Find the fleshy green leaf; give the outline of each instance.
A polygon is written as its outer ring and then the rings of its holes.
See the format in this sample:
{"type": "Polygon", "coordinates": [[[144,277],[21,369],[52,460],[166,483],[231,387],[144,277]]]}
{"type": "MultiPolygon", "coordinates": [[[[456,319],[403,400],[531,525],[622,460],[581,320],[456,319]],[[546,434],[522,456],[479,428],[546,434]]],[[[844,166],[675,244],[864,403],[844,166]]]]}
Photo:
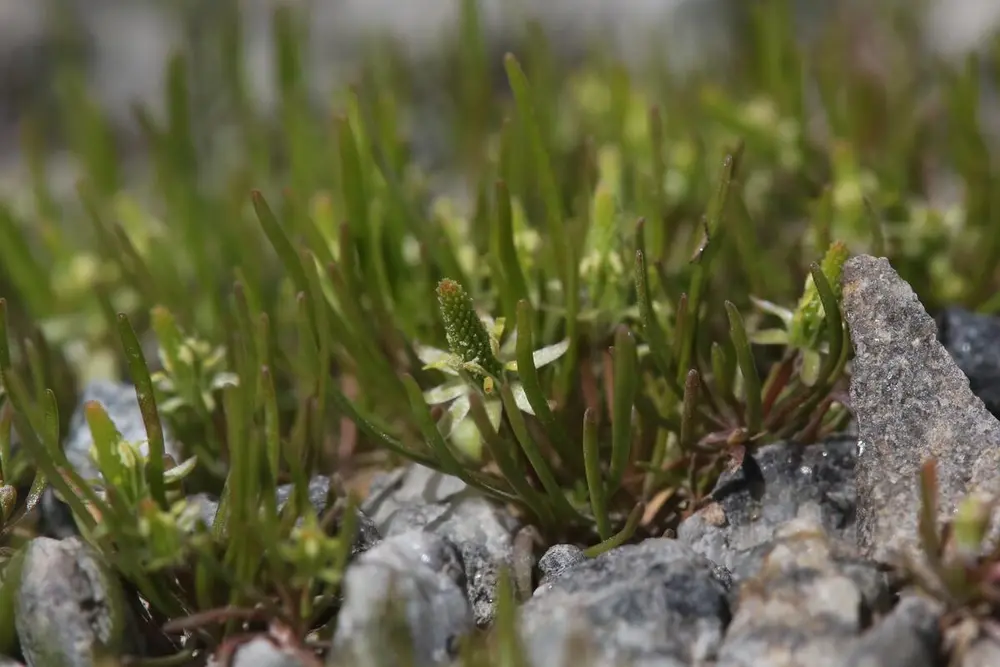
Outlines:
{"type": "Polygon", "coordinates": [[[442,419],[438,421],[439,431],[446,440],[452,436],[468,415],[470,410],[470,401],[468,392],[463,392],[449,407],[442,419]]]}
{"type": "Polygon", "coordinates": [[[194,471],[197,464],[197,457],[190,457],[181,463],[171,468],[164,473],[164,482],[169,485],[175,484],[188,476],[194,471]]]}
{"type": "Polygon", "coordinates": [[[414,350],[419,360],[425,364],[424,369],[431,369],[440,370],[446,373],[456,376],[460,374],[454,369],[456,358],[450,352],[433,347],[424,345],[415,345],[414,350]]]}
{"type": "Polygon", "coordinates": [[[794,316],[794,312],[790,309],[781,306],[766,300],[751,296],[750,300],[757,308],[766,313],[779,317],[786,326],[790,325],[794,316]]]}
{"type": "Polygon", "coordinates": [[[468,393],[469,389],[464,383],[453,383],[440,385],[424,392],[423,391],[424,400],[431,405],[435,405],[445,403],[468,393]]]}
{"type": "Polygon", "coordinates": [[[788,331],[780,329],[765,329],[753,333],[750,337],[751,342],[758,345],[773,345],[786,346],[789,342],[788,331]]]}
{"type": "Polygon", "coordinates": [[[511,385],[511,390],[517,407],[523,411],[534,416],[534,411],[524,389],[523,385],[514,381],[511,385]]]}
{"type": "Polygon", "coordinates": [[[536,369],[552,363],[564,355],[569,348],[570,344],[569,339],[563,339],[562,341],[539,349],[534,351],[532,355],[536,369]]]}

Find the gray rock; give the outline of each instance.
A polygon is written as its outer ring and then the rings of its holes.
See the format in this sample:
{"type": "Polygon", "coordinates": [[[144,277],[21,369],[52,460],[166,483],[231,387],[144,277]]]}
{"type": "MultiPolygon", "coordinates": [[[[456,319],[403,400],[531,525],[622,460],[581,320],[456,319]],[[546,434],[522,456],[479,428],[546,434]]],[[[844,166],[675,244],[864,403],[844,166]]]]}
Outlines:
{"type": "MultiPolygon", "coordinates": [[[[148,455],[147,435],[133,385],[103,380],[98,380],[90,383],[85,387],[69,424],[68,433],[63,446],[68,460],[85,479],[99,479],[99,471],[91,456],[93,440],[84,412],[85,405],[91,401],[96,401],[102,405],[121,434],[124,440],[132,442],[142,442],[140,449],[143,454],[148,455]]],[[[173,458],[178,463],[182,461],[180,448],[171,435],[168,426],[161,420],[164,436],[165,453],[173,458]]]]}
{"type": "Polygon", "coordinates": [[[586,561],[586,557],[582,549],[573,545],[557,544],[549,548],[539,560],[538,566],[542,576],[540,585],[544,586],[552,580],[560,577],[569,570],[586,561]]]}
{"type": "Polygon", "coordinates": [[[941,612],[941,606],[922,596],[906,595],[888,615],[853,642],[840,667],[937,667],[940,663],[941,644],[942,640],[939,623],[941,612]]]}
{"type": "Polygon", "coordinates": [[[127,649],[126,641],[128,624],[122,592],[117,581],[90,547],[78,538],[57,540],[41,537],[33,539],[26,549],[15,611],[15,621],[22,652],[29,667],[56,665],[67,667],[88,667],[94,664],[94,651],[103,645],[113,654],[127,649]]]}
{"type": "Polygon", "coordinates": [[[389,537],[362,555],[346,569],[343,584],[344,603],[338,615],[334,641],[334,652],[337,663],[376,667],[400,663],[400,653],[410,653],[414,667],[444,664],[454,658],[458,639],[475,628],[472,612],[463,590],[464,569],[458,551],[444,539],[422,531],[412,531],[389,537]]]}
{"type": "Polygon", "coordinates": [[[532,664],[540,667],[565,664],[575,643],[587,638],[599,665],[629,664],[638,667],[646,666],[677,667],[703,663],[713,657],[720,644],[730,615],[725,584],[715,576],[715,565],[677,540],[660,538],[620,547],[549,576],[522,608],[519,625],[532,664]]]}
{"type": "Polygon", "coordinates": [[[844,311],[856,354],[850,391],[852,404],[859,426],[858,460],[856,466],[858,544],[864,556],[885,562],[905,554],[920,558],[917,540],[919,469],[928,456],[938,459],[941,519],[951,514],[962,497],[976,487],[989,494],[1000,490],[1000,424],[970,390],[969,381],[937,339],[937,327],[907,283],[898,276],[886,259],[862,255],[847,261],[842,278],[844,311]]]}
{"type": "Polygon", "coordinates": [[[944,347],[969,379],[971,390],[980,397],[993,415],[1000,416],[1000,318],[976,313],[960,308],[949,308],[938,315],[939,338],[944,347]]]}
{"type": "MultiPolygon", "coordinates": [[[[351,556],[355,556],[373,547],[382,538],[373,521],[362,510],[356,510],[356,533],[351,556]]],[[[324,475],[316,475],[310,481],[308,494],[310,503],[320,517],[328,508],[328,502],[330,498],[330,478],[324,475]]],[[[207,526],[212,527],[220,504],[217,499],[206,493],[188,495],[186,501],[198,506],[201,518],[207,526]]],[[[277,506],[279,511],[284,508],[291,496],[294,484],[286,484],[278,487],[276,491],[277,506]]],[[[339,529],[339,525],[334,524],[333,530],[339,529]]]]}
{"type": "MultiPolygon", "coordinates": [[[[354,544],[352,548],[352,556],[368,550],[380,540],[381,536],[373,520],[360,510],[356,510],[356,534],[354,544]]],[[[331,497],[331,479],[325,475],[316,475],[309,481],[308,490],[309,501],[320,518],[328,510],[331,497]]],[[[282,510],[291,497],[295,484],[285,484],[279,486],[276,491],[278,511],[282,510]]]]}
{"type": "MultiPolygon", "coordinates": [[[[328,509],[331,493],[331,479],[325,475],[316,475],[309,480],[307,491],[308,500],[317,514],[321,516],[328,509]]],[[[276,493],[277,508],[280,512],[290,499],[294,490],[294,484],[289,483],[278,486],[276,493]]]]}
{"type": "Polygon", "coordinates": [[[854,438],[835,437],[804,448],[791,443],[775,443],[761,448],[754,455],[764,477],[763,495],[749,486],[741,469],[723,474],[712,493],[718,500],[684,520],[678,528],[678,539],[717,564],[727,567],[738,581],[754,575],[772,544],[775,531],[788,521],[796,517],[803,506],[815,504],[819,507],[824,529],[830,538],[838,543],[841,552],[847,554],[856,551],[854,468],[857,442],[854,438]]]}
{"type": "Polygon", "coordinates": [[[989,636],[981,636],[975,640],[964,651],[958,663],[959,667],[994,667],[1000,664],[1000,640],[989,636]]]}
{"type": "Polygon", "coordinates": [[[867,615],[865,595],[853,579],[841,570],[834,556],[821,522],[816,516],[793,519],[778,531],[777,540],[765,559],[757,576],[743,583],[739,597],[739,603],[718,656],[717,667],[839,667],[844,643],[850,641],[862,630],[867,615]]]}
{"type": "Polygon", "coordinates": [[[466,591],[478,626],[483,627],[490,625],[495,614],[495,595],[500,569],[512,566],[514,554],[514,537],[519,525],[507,511],[486,499],[457,478],[414,464],[402,470],[393,471],[374,480],[362,510],[372,518],[379,533],[386,537],[421,529],[446,539],[460,550],[466,570],[466,591]]]}
{"type": "Polygon", "coordinates": [[[71,508],[59,498],[53,487],[47,486],[42,494],[39,505],[41,521],[39,526],[41,535],[57,539],[64,539],[79,535],[79,531],[71,508]]]}
{"type": "Polygon", "coordinates": [[[209,660],[208,667],[312,667],[318,663],[314,659],[308,660],[311,656],[303,656],[301,652],[282,649],[267,637],[255,637],[238,648],[233,653],[228,662],[222,663],[213,658],[209,660]]]}

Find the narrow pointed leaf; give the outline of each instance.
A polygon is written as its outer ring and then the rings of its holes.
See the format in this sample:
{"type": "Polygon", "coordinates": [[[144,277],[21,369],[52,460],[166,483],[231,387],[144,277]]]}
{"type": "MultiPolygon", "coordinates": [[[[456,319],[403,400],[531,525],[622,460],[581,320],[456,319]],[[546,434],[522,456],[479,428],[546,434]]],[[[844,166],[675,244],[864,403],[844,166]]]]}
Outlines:
{"type": "Polygon", "coordinates": [[[516,351],[519,382],[532,409],[531,414],[537,416],[547,433],[561,453],[567,456],[568,460],[582,464],[582,458],[579,453],[571,454],[569,450],[578,448],[571,446],[569,438],[564,429],[555,417],[544,393],[534,360],[533,343],[533,312],[531,306],[525,299],[518,303],[517,322],[517,347],[516,351]]]}
{"type": "Polygon", "coordinates": [[[654,310],[649,292],[649,285],[648,272],[643,251],[637,249],[635,259],[634,278],[642,327],[642,333],[646,340],[653,358],[666,381],[668,386],[678,400],[682,397],[682,391],[674,379],[676,374],[672,352],[667,344],[665,335],[654,310]]]}
{"type": "Polygon", "coordinates": [[[528,508],[539,518],[543,525],[552,526],[555,522],[554,516],[545,499],[544,495],[536,490],[527,481],[527,471],[520,464],[520,459],[512,455],[511,448],[513,444],[500,437],[490,415],[480,395],[473,393],[470,397],[470,415],[480,434],[487,449],[500,470],[504,478],[516,494],[519,501],[528,508]]]}
{"type": "Polygon", "coordinates": [[[534,439],[529,432],[522,416],[516,405],[510,386],[506,383],[500,386],[500,391],[508,419],[520,445],[557,511],[565,517],[571,517],[577,514],[568,503],[558,483],[548,462],[542,453],[534,439]]]}
{"type": "Polygon", "coordinates": [[[613,493],[620,484],[631,458],[632,442],[632,414],[639,381],[639,374],[635,338],[629,330],[622,326],[616,331],[614,354],[614,388],[612,422],[612,454],[609,478],[609,490],[613,493]]]}
{"type": "Polygon", "coordinates": [[[610,519],[607,513],[606,498],[606,493],[599,452],[598,429],[596,414],[592,408],[587,408],[584,415],[583,446],[586,476],[591,506],[599,536],[603,542],[612,536],[610,519]]]}
{"type": "Polygon", "coordinates": [[[634,535],[645,508],[645,503],[638,503],[630,513],[622,530],[608,539],[585,550],[584,553],[587,557],[592,558],[624,544],[634,535]]]}
{"type": "Polygon", "coordinates": [[[461,479],[466,480],[465,470],[449,448],[436,427],[422,393],[415,380],[410,375],[405,375],[403,381],[409,397],[411,409],[423,435],[428,445],[435,454],[438,461],[445,471],[452,475],[461,479]]]}
{"type": "Polygon", "coordinates": [[[751,435],[755,435],[760,432],[762,421],[762,400],[761,385],[741,315],[732,302],[726,301],[725,306],[730,324],[730,335],[736,351],[738,365],[743,376],[746,406],[746,423],[751,435]]]}
{"type": "Polygon", "coordinates": [[[154,389],[146,362],[140,344],[126,315],[118,314],[119,332],[133,382],[149,444],[148,477],[151,495],[163,510],[168,509],[163,477],[165,449],[164,435],[155,399],[154,389]]]}
{"type": "Polygon", "coordinates": [[[818,375],[824,383],[832,380],[844,347],[850,347],[845,345],[843,322],[839,304],[833,290],[820,266],[815,262],[810,265],[810,272],[824,308],[824,313],[829,344],[829,349],[826,362],[818,375]]]}
{"type": "Polygon", "coordinates": [[[939,565],[942,547],[938,529],[938,485],[936,461],[932,458],[922,464],[920,472],[920,498],[921,502],[919,520],[919,532],[924,555],[932,565],[939,565]]]}

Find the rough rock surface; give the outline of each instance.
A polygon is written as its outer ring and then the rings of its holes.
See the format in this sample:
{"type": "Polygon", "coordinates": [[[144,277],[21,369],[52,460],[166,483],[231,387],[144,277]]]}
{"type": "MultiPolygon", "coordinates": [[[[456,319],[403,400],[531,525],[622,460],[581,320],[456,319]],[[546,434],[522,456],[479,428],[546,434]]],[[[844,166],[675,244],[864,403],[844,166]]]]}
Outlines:
{"type": "Polygon", "coordinates": [[[31,541],[25,553],[20,587],[16,598],[15,621],[22,651],[29,666],[61,665],[67,667],[89,667],[94,664],[92,651],[99,646],[127,650],[125,605],[117,581],[108,576],[94,552],[77,537],[59,541],[41,537],[31,541]]]}
{"type": "Polygon", "coordinates": [[[863,564],[860,571],[850,572],[842,566],[829,542],[817,508],[805,507],[801,516],[782,526],[757,575],[742,585],[738,604],[719,653],[717,667],[839,667],[842,658],[841,647],[861,633],[874,607],[887,604],[888,592],[871,565],[865,577],[863,564]]]}
{"type": "Polygon", "coordinates": [[[921,596],[906,595],[892,611],[852,643],[842,663],[842,667],[936,667],[940,664],[941,643],[942,639],[939,624],[941,610],[939,605],[921,596]]]}
{"type": "Polygon", "coordinates": [[[703,508],[681,523],[678,529],[678,539],[714,562],[729,569],[737,581],[755,575],[767,551],[771,549],[776,529],[797,516],[805,504],[817,504],[821,509],[823,527],[842,553],[853,553],[856,549],[854,469],[857,442],[855,438],[836,437],[804,448],[791,443],[776,443],[763,447],[754,454],[764,478],[763,489],[753,489],[747,483],[742,469],[723,474],[712,494],[718,501],[703,508]]]}
{"type": "Polygon", "coordinates": [[[948,516],[967,492],[977,487],[992,493],[1000,487],[1000,425],[969,388],[969,381],[937,339],[937,327],[907,283],[900,278],[886,259],[862,255],[847,260],[842,277],[844,314],[849,325],[856,355],[851,386],[851,400],[859,426],[857,474],[858,543],[864,555],[886,562],[905,552],[916,555],[919,468],[927,457],[937,458],[942,516],[948,516]]]}
{"type": "Polygon", "coordinates": [[[938,315],[939,338],[946,349],[969,379],[972,391],[983,400],[988,410],[995,416],[1000,417],[1000,318],[976,313],[960,308],[949,308],[938,315]]]}
{"type": "Polygon", "coordinates": [[[412,465],[379,477],[373,481],[368,499],[362,505],[362,510],[371,517],[381,535],[388,537],[419,529],[435,534],[455,545],[460,551],[465,568],[466,591],[478,625],[485,626],[491,622],[495,612],[495,594],[500,568],[511,565],[513,556],[513,536],[519,525],[505,510],[483,497],[457,478],[417,465],[412,465]]]}
{"type": "Polygon", "coordinates": [[[990,637],[982,637],[971,644],[966,650],[959,663],[960,667],[994,667],[1000,664],[1000,641],[990,637]]]}
{"type": "Polygon", "coordinates": [[[338,615],[334,643],[334,659],[339,664],[378,667],[399,661],[390,645],[406,636],[397,634],[396,624],[385,620],[385,613],[403,622],[402,631],[408,633],[415,667],[445,664],[454,658],[458,639],[474,628],[473,614],[463,590],[464,569],[460,555],[453,545],[430,533],[415,530],[389,537],[362,555],[347,568],[343,583],[344,603],[338,615]],[[390,600],[399,607],[390,607],[390,600]]]}
{"type": "MultiPolygon", "coordinates": [[[[92,400],[102,405],[110,418],[126,441],[143,443],[140,448],[143,454],[148,454],[147,436],[134,386],[124,383],[101,380],[91,382],[85,387],[69,424],[68,433],[63,446],[68,460],[85,479],[97,478],[100,474],[90,454],[93,440],[84,412],[85,405],[92,400]]],[[[181,451],[164,423],[165,453],[173,457],[176,462],[181,462],[181,451]]]]}
{"type": "Polygon", "coordinates": [[[715,565],[677,540],[660,538],[620,547],[547,576],[532,598],[523,605],[520,626],[531,663],[539,667],[564,664],[571,646],[581,641],[587,643],[601,659],[594,664],[611,665],[627,661],[634,666],[681,667],[711,659],[719,647],[730,613],[727,597],[727,582],[719,576],[715,565]]]}
{"type": "Polygon", "coordinates": [[[582,549],[574,545],[558,544],[549,548],[539,560],[538,567],[542,575],[539,585],[543,587],[562,576],[569,570],[583,563],[587,558],[582,549]]]}

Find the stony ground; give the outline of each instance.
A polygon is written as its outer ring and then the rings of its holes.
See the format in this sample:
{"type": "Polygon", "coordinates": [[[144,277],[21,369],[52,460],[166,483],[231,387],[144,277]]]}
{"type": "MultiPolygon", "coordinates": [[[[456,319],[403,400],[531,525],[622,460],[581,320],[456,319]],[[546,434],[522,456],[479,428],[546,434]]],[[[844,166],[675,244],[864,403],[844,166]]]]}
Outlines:
{"type": "MultiPolygon", "coordinates": [[[[1000,491],[1000,320],[953,309],[932,318],[886,260],[863,256],[850,260],[844,275],[844,307],[855,350],[851,399],[856,418],[854,430],[803,450],[791,443],[771,444],[755,454],[765,482],[751,485],[738,471],[719,480],[715,501],[681,524],[676,538],[651,539],[589,559],[574,545],[554,545],[541,555],[525,549],[524,526],[455,479],[414,465],[376,478],[366,500],[335,635],[335,664],[375,665],[382,647],[369,632],[390,589],[402,597],[414,639],[413,654],[422,667],[449,662],[459,637],[493,621],[496,577],[501,566],[513,565],[524,595],[520,628],[534,666],[558,665],[572,644],[591,642],[599,667],[627,660],[635,666],[936,667],[952,638],[941,634],[939,605],[894,584],[889,567],[902,554],[915,552],[918,467],[927,456],[937,457],[944,516],[969,490],[1000,491]]],[[[17,629],[29,665],[45,666],[61,654],[72,665],[90,665],[86,649],[107,639],[114,589],[74,531],[60,502],[48,495],[43,499],[48,539],[37,540],[28,551],[17,607],[17,629]]],[[[163,62],[178,34],[176,22],[150,1],[86,0],[90,48],[85,50],[88,75],[107,111],[127,125],[126,103],[138,97],[156,105],[163,62]]],[[[44,98],[53,37],[44,25],[46,3],[0,0],[0,165],[0,184],[21,173],[12,130],[19,104],[44,98]]],[[[569,12],[570,0],[548,0],[534,9],[549,28],[570,25],[569,36],[604,26],[627,58],[634,27],[667,16],[691,41],[661,40],[682,54],[710,34],[726,34],[731,28],[726,0],[712,0],[695,8],[693,0],[587,0],[590,12],[569,12]]],[[[360,28],[385,26],[410,42],[415,58],[433,47],[441,29],[454,15],[444,2],[407,2],[407,10],[384,11],[389,0],[331,0],[322,2],[314,30],[329,49],[315,48],[316,64],[348,62],[360,28]]],[[[1000,21],[999,0],[939,0],[930,4],[928,43],[952,54],[971,48],[1000,21]]],[[[99,382],[89,387],[81,401],[100,400],[127,439],[145,437],[132,386],[99,382]]],[[[255,88],[263,104],[272,99],[265,0],[247,2],[255,88]]],[[[309,665],[261,638],[239,650],[235,666],[309,665]]],[[[90,434],[80,413],[64,444],[73,464],[86,468],[90,434]]],[[[964,667],[1000,665],[1000,643],[984,638],[975,641],[961,663],[964,667]]],[[[511,28],[494,1],[485,11],[498,38],[511,28]]],[[[322,506],[330,480],[313,479],[314,504],[322,506]]],[[[207,522],[215,515],[217,498],[196,498],[207,522]]]]}
{"type": "MultiPolygon", "coordinates": [[[[533,666],[559,665],[583,645],[594,657],[594,666],[679,667],[936,667],[953,638],[941,633],[939,604],[893,582],[892,567],[904,553],[916,554],[917,470],[926,456],[938,459],[942,517],[970,490],[1000,493],[1000,402],[1000,320],[952,310],[933,319],[885,259],[859,255],[848,262],[843,276],[844,308],[856,351],[850,395],[857,429],[803,449],[791,443],[770,444],[755,453],[764,481],[751,483],[740,470],[720,479],[712,502],[680,525],[677,536],[649,539],[588,559],[576,545],[553,545],[536,560],[521,538],[525,530],[504,509],[477,495],[460,480],[413,465],[377,477],[362,507],[360,529],[344,585],[345,600],[337,620],[332,665],[392,665],[376,632],[379,613],[390,593],[401,600],[413,639],[412,654],[420,667],[449,664],[461,636],[492,624],[498,570],[511,565],[523,590],[519,628],[533,666]]],[[[72,665],[90,665],[85,650],[109,633],[111,598],[120,593],[104,578],[87,548],[73,534],[55,499],[45,503],[48,539],[36,540],[28,551],[17,606],[17,629],[29,665],[46,666],[55,654],[75,656],[72,665]]],[[[143,428],[131,386],[102,383],[90,386],[83,400],[100,400],[126,435],[143,428]]],[[[241,648],[233,662],[238,667],[261,665],[311,666],[262,638],[241,648]]],[[[1000,664],[1000,643],[985,635],[975,640],[959,664],[966,667],[1000,664]]],[[[79,415],[65,444],[74,463],[91,442],[79,415]]],[[[313,503],[322,507],[330,481],[320,476],[312,482],[313,503]]],[[[197,497],[207,522],[215,515],[216,499],[197,497]]],[[[287,502],[288,489],[282,488],[278,502],[287,502]]]]}

